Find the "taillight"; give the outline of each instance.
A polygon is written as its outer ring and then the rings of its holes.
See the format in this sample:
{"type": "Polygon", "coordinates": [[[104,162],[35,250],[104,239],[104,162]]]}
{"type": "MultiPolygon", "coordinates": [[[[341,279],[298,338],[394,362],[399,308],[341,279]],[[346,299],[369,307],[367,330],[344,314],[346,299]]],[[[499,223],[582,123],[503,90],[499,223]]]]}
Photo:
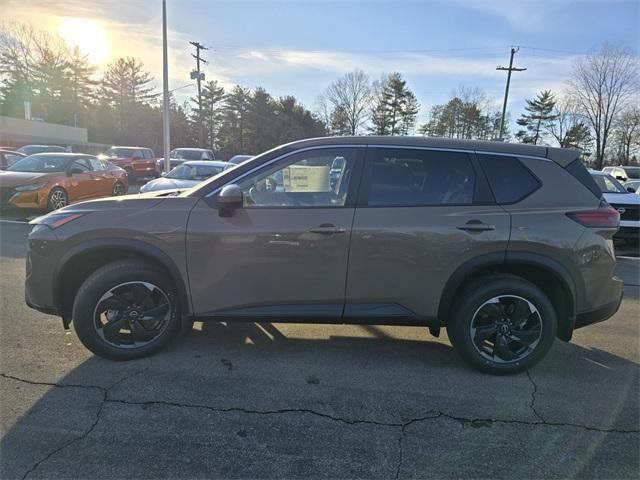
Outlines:
{"type": "Polygon", "coordinates": [[[597,228],[616,228],[619,226],[620,216],[619,212],[606,202],[607,201],[602,200],[598,209],[594,210],[589,210],[570,212],[566,213],[568,217],[586,227],[597,228]]]}

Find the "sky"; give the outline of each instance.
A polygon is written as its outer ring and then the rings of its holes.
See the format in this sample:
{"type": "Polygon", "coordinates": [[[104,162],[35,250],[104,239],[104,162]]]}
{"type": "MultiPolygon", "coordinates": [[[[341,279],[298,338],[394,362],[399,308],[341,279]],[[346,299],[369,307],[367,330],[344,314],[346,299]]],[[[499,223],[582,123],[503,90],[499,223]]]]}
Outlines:
{"type": "MultiPolygon", "coordinates": [[[[178,88],[190,84],[189,73],[194,67],[193,48],[188,42],[197,41],[208,47],[203,56],[209,62],[203,67],[207,80],[216,79],[228,88],[237,83],[250,88],[263,87],[274,96],[293,95],[313,111],[318,96],[334,79],[358,67],[373,79],[394,71],[400,71],[422,106],[419,121],[425,121],[430,106],[445,102],[455,89],[479,87],[498,107],[504,94],[506,72],[495,70],[498,65],[507,66],[510,46],[519,46],[514,65],[528,70],[513,74],[509,102],[512,119],[520,114],[526,100],[544,88],[561,92],[575,62],[580,56],[595,52],[606,42],[626,48],[637,56],[640,48],[640,2],[616,0],[584,1],[573,0],[537,1],[520,0],[378,1],[263,1],[167,0],[169,36],[169,65],[170,87],[180,102],[195,94],[195,87],[178,88]]],[[[100,69],[115,58],[130,55],[141,58],[160,89],[162,82],[161,0],[2,0],[3,23],[26,22],[38,28],[62,35],[71,45],[78,45],[100,69]]]]}

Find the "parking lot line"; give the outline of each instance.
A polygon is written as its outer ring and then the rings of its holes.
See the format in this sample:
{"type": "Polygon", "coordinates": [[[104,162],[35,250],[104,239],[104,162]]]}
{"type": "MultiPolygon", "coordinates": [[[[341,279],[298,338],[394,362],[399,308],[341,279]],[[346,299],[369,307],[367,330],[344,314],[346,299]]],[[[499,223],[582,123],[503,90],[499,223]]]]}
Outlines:
{"type": "Polygon", "coordinates": [[[4,223],[21,224],[28,224],[28,221],[11,220],[1,219],[0,218],[0,223],[4,223]]]}

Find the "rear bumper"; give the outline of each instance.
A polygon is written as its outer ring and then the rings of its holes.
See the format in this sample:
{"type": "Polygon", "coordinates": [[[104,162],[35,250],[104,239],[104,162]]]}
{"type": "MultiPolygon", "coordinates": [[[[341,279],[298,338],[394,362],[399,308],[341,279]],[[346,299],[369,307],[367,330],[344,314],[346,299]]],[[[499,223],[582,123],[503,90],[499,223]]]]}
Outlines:
{"type": "Polygon", "coordinates": [[[612,280],[616,283],[617,297],[614,301],[601,306],[595,309],[580,313],[576,316],[574,329],[577,329],[596,323],[602,322],[610,318],[619,310],[623,297],[623,283],[619,278],[615,278],[612,280]]]}

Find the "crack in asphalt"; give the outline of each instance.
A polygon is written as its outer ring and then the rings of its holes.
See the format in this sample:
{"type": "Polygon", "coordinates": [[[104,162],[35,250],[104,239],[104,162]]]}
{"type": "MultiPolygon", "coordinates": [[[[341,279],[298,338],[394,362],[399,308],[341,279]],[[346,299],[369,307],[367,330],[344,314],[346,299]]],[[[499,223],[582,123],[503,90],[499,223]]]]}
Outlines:
{"type": "Polygon", "coordinates": [[[428,411],[426,415],[399,422],[387,422],[368,419],[355,419],[345,418],[305,408],[291,408],[267,410],[258,410],[239,407],[217,407],[201,404],[193,404],[159,400],[138,401],[109,398],[109,391],[115,386],[148,370],[150,365],[146,368],[135,372],[118,380],[108,387],[94,385],[72,384],[61,384],[50,382],[33,381],[0,372],[0,377],[32,385],[40,385],[58,388],[80,388],[98,390],[102,392],[103,397],[92,424],[85,432],[49,453],[29,468],[22,478],[24,480],[39,466],[64,449],[90,435],[99,422],[106,403],[140,406],[154,405],[177,408],[202,409],[218,413],[239,413],[261,415],[307,414],[348,425],[370,425],[378,427],[400,428],[398,458],[394,478],[398,480],[402,467],[406,430],[409,426],[426,421],[442,418],[457,421],[463,427],[468,426],[475,428],[487,428],[494,424],[509,424],[529,426],[545,426],[578,428],[584,430],[602,433],[635,434],[640,433],[640,430],[607,429],[580,424],[565,422],[554,422],[545,420],[535,409],[535,397],[537,393],[537,386],[527,371],[527,375],[534,388],[530,406],[539,421],[512,420],[493,418],[472,418],[453,415],[439,410],[428,411]]]}
{"type": "Polygon", "coordinates": [[[108,387],[104,387],[95,385],[71,384],[61,384],[49,382],[35,381],[24,379],[11,375],[0,373],[0,377],[32,385],[43,386],[48,386],[58,388],[75,388],[97,390],[102,393],[102,399],[96,413],[95,419],[91,425],[86,431],[45,455],[45,456],[33,464],[22,476],[22,480],[24,480],[37,468],[42,464],[61,451],[75,443],[85,438],[94,430],[98,423],[107,400],[109,390],[120,383],[132,378],[148,370],[151,366],[151,360],[147,367],[125,376],[116,381],[108,387]]]}
{"type": "Polygon", "coordinates": [[[541,422],[545,422],[544,418],[537,410],[535,405],[537,392],[538,392],[538,388],[529,371],[527,369],[526,374],[529,380],[533,387],[533,390],[531,394],[531,398],[530,407],[534,414],[541,422]]]}

